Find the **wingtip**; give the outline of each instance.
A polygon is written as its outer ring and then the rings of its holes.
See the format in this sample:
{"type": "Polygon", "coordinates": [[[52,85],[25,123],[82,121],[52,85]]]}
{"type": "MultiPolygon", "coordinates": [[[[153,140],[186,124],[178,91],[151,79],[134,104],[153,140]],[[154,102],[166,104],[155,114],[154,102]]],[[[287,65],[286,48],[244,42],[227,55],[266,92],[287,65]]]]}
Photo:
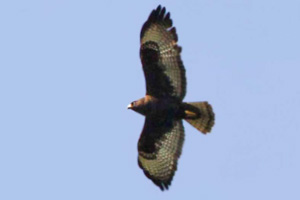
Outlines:
{"type": "Polygon", "coordinates": [[[171,185],[171,182],[162,182],[159,184],[157,184],[161,190],[162,191],[168,190],[170,185],[171,185]]]}
{"type": "Polygon", "coordinates": [[[167,28],[170,28],[172,25],[172,21],[170,17],[170,12],[167,12],[165,7],[158,5],[156,9],[153,9],[149,16],[147,20],[144,24],[141,31],[140,38],[142,38],[145,32],[149,26],[153,23],[159,23],[164,25],[166,29],[167,28]]]}

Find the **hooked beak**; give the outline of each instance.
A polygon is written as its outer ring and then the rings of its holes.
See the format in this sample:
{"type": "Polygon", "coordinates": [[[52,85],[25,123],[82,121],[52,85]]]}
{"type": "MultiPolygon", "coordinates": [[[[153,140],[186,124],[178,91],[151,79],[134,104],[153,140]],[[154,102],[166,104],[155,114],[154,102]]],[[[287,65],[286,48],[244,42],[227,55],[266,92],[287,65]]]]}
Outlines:
{"type": "Polygon", "coordinates": [[[127,107],[127,109],[132,109],[132,104],[130,103],[127,107]]]}

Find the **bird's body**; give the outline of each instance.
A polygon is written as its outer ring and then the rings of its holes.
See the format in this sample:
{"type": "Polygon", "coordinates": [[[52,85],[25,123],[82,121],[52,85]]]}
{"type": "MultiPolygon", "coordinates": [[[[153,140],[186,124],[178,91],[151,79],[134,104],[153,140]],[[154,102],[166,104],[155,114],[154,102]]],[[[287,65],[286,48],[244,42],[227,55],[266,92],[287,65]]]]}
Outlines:
{"type": "Polygon", "coordinates": [[[181,102],[177,100],[172,98],[158,98],[147,95],[145,97],[138,100],[133,103],[136,104],[132,109],[137,112],[147,117],[151,117],[149,116],[156,117],[164,117],[168,115],[172,115],[172,117],[177,117],[175,116],[179,114],[180,103],[181,102]]]}
{"type": "Polygon", "coordinates": [[[184,140],[184,128],[182,122],[182,118],[188,122],[203,133],[209,132],[214,124],[214,114],[210,105],[206,102],[184,103],[183,99],[186,93],[186,82],[185,69],[180,57],[181,48],[177,44],[178,39],[175,27],[172,27],[172,21],[170,18],[170,13],[166,13],[165,8],[158,6],[156,10],[153,10],[148,19],[143,26],[141,32],[141,40],[140,57],[142,62],[146,83],[146,96],[132,103],[127,107],[145,116],[145,122],[143,130],[138,143],[138,163],[147,177],[163,190],[168,188],[176,171],[178,158],[180,157],[184,140]]]}

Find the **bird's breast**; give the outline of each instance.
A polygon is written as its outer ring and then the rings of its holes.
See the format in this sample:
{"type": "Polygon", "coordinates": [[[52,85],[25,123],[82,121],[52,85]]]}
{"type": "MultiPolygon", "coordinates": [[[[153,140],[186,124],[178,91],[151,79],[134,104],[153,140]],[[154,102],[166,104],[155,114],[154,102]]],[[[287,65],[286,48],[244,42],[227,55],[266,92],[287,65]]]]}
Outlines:
{"type": "Polygon", "coordinates": [[[175,117],[176,113],[178,113],[180,103],[178,103],[172,100],[164,99],[159,99],[157,100],[148,102],[146,116],[162,118],[169,117],[175,117]]]}

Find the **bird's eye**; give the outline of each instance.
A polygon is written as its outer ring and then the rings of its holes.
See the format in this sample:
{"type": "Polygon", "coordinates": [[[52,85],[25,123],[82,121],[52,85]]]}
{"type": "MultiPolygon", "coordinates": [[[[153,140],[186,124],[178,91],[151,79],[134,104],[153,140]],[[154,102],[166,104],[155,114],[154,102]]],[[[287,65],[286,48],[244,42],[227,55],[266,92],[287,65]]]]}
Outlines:
{"type": "Polygon", "coordinates": [[[135,106],[136,104],[135,100],[134,102],[131,103],[132,106],[135,106]]]}

